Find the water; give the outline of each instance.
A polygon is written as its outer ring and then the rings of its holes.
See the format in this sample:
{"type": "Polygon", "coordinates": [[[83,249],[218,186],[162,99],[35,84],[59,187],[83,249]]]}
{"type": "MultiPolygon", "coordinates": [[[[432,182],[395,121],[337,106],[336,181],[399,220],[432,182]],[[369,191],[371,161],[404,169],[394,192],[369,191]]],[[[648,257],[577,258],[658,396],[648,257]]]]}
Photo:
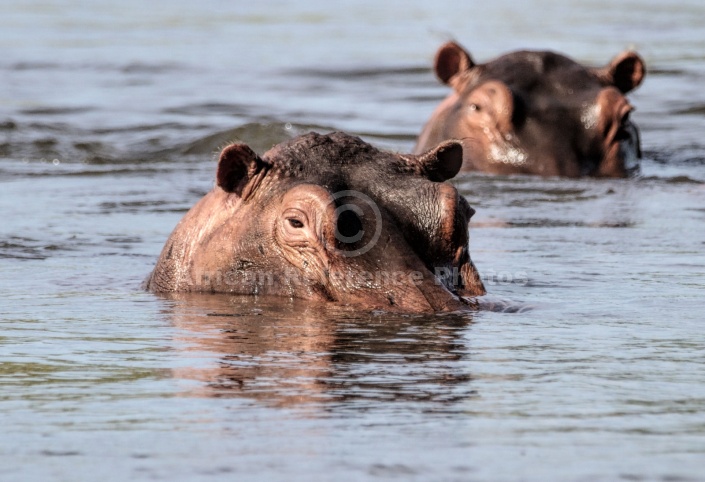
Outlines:
{"type": "Polygon", "coordinates": [[[702,329],[705,258],[705,94],[705,7],[701,1],[577,2],[364,2],[332,8],[326,3],[252,5],[214,1],[93,4],[58,1],[5,4],[0,22],[0,213],[0,352],[0,480],[644,480],[700,480],[705,466],[705,335],[702,329]],[[231,140],[243,140],[258,150],[307,130],[345,130],[386,148],[409,152],[423,123],[446,92],[428,70],[436,47],[455,36],[479,61],[515,48],[551,48],[592,64],[603,64],[625,47],[636,47],[650,66],[644,85],[631,96],[646,152],[641,177],[629,180],[576,180],[462,175],[454,182],[477,210],[471,229],[471,253],[491,292],[485,305],[511,308],[461,315],[410,317],[363,313],[294,301],[206,296],[156,297],[139,289],[174,224],[213,183],[215,151],[231,140]]]}

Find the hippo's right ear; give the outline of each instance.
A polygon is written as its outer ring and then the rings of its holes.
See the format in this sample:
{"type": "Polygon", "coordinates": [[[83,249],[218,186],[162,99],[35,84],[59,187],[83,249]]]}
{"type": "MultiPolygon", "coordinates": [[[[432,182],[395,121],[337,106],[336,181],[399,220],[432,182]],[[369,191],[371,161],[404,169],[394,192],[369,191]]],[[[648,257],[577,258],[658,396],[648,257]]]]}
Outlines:
{"type": "Polygon", "coordinates": [[[640,85],[645,75],[646,68],[643,60],[636,52],[630,51],[625,51],[620,54],[611,61],[609,65],[600,69],[596,69],[596,73],[603,82],[608,85],[613,85],[625,94],[640,85]]]}
{"type": "Polygon", "coordinates": [[[226,192],[233,193],[242,198],[246,198],[252,190],[251,181],[258,176],[266,165],[262,159],[249,147],[244,144],[233,144],[226,147],[220,154],[217,171],[217,185],[226,192]]]}
{"type": "Polygon", "coordinates": [[[463,158],[463,147],[461,142],[457,140],[449,140],[443,142],[425,153],[418,156],[414,156],[410,162],[414,163],[416,172],[434,182],[442,182],[452,178],[459,172],[462,166],[463,158]]]}
{"type": "Polygon", "coordinates": [[[434,63],[434,67],[436,75],[444,84],[448,85],[451,79],[457,74],[470,69],[475,65],[469,53],[461,46],[454,42],[449,42],[440,47],[436,54],[434,63]]]}

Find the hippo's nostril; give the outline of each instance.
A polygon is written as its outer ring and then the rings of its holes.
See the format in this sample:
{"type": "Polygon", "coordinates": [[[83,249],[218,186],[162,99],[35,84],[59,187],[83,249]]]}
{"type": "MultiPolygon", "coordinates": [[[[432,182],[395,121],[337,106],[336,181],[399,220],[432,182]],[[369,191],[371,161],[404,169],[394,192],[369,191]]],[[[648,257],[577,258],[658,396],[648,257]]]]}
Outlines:
{"type": "Polygon", "coordinates": [[[619,142],[620,141],[628,140],[631,136],[629,129],[630,123],[630,112],[632,111],[627,111],[620,119],[618,128],[615,134],[614,140],[619,142]]]}
{"type": "Polygon", "coordinates": [[[362,222],[359,216],[355,211],[350,209],[340,212],[338,217],[336,229],[336,238],[340,241],[347,244],[354,243],[362,239],[364,232],[362,222]]]}
{"type": "Polygon", "coordinates": [[[629,132],[621,126],[617,131],[615,135],[614,140],[618,142],[624,141],[630,138],[629,132]]]}
{"type": "Polygon", "coordinates": [[[468,221],[473,217],[476,212],[476,210],[470,206],[466,198],[461,195],[459,195],[457,199],[458,201],[457,209],[460,214],[464,215],[467,221],[468,221]]]}

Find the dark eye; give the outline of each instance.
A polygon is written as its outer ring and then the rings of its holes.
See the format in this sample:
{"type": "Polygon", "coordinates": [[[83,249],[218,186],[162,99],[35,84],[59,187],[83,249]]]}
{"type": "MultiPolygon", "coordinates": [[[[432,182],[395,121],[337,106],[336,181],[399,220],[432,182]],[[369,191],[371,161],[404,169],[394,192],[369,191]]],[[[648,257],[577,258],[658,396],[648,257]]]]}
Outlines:
{"type": "Polygon", "coordinates": [[[299,219],[293,218],[288,218],[287,220],[292,228],[303,228],[304,224],[299,219]]]}
{"type": "Polygon", "coordinates": [[[362,222],[357,213],[352,210],[346,210],[339,213],[336,230],[336,238],[343,243],[353,243],[360,240],[364,234],[362,222]]]}
{"type": "Polygon", "coordinates": [[[469,105],[468,109],[473,112],[478,112],[481,110],[479,105],[473,103],[469,105]]]}

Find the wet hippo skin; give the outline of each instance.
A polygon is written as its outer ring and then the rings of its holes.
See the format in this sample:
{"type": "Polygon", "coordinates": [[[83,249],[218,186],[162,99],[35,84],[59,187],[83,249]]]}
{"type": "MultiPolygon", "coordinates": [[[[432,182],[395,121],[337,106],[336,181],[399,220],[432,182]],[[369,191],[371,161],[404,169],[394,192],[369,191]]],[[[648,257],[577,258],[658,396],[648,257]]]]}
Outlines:
{"type": "Polygon", "coordinates": [[[403,155],[381,151],[353,136],[342,133],[326,135],[311,133],[275,146],[261,157],[244,144],[226,146],[219,157],[216,186],[185,215],[169,238],[146,285],[154,292],[201,292],[281,296],[356,305],[371,309],[407,312],[453,311],[474,306],[469,298],[486,292],[468,252],[468,223],[474,211],[453,186],[445,181],[458,173],[464,152],[459,141],[446,141],[419,155],[403,155]]]}

